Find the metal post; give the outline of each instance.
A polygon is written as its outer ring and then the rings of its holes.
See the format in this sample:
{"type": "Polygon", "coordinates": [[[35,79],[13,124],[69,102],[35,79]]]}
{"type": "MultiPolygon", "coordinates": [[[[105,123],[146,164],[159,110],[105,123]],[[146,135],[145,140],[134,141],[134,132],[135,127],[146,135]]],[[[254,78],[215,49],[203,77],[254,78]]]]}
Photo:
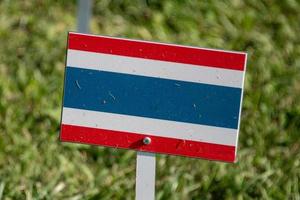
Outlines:
{"type": "Polygon", "coordinates": [[[77,28],[78,32],[84,33],[88,33],[89,31],[89,23],[91,15],[92,1],[93,0],[78,0],[78,17],[77,28]]]}
{"type": "Polygon", "coordinates": [[[155,173],[156,161],[155,154],[151,153],[141,152],[137,152],[136,173],[136,200],[154,200],[155,198],[155,173]]]}

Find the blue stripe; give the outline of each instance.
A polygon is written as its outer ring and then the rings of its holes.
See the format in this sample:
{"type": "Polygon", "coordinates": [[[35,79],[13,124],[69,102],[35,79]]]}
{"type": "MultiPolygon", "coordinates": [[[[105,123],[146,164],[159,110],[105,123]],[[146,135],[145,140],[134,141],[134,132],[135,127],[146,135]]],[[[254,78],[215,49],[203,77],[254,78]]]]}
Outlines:
{"type": "Polygon", "coordinates": [[[145,117],[183,122],[222,127],[237,129],[241,92],[241,88],[235,88],[195,83],[157,78],[117,73],[86,69],[67,67],[66,72],[64,103],[64,107],[74,108],[105,112],[145,117]]]}

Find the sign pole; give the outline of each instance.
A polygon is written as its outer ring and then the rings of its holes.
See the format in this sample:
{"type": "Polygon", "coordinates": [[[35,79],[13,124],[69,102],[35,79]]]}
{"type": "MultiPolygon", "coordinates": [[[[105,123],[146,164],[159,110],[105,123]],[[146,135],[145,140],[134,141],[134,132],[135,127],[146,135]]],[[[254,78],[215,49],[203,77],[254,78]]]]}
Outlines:
{"type": "Polygon", "coordinates": [[[89,31],[89,24],[91,15],[92,5],[92,0],[78,0],[78,21],[77,28],[78,32],[84,33],[88,33],[89,31]]]}
{"type": "Polygon", "coordinates": [[[156,159],[155,154],[151,153],[137,151],[136,170],[136,200],[154,200],[155,198],[155,177],[156,159]]]}

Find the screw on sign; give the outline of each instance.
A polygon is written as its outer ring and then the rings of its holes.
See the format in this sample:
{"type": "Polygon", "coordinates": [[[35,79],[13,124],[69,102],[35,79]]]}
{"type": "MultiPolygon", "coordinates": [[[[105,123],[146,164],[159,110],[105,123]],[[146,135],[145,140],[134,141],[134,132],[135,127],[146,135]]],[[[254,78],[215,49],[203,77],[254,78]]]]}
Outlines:
{"type": "MultiPolygon", "coordinates": [[[[154,153],[159,153],[230,162],[236,162],[236,154],[246,61],[246,53],[201,48],[134,40],[74,33],[69,33],[65,74],[64,93],[60,140],[66,142],[75,142],[112,147],[131,149],[138,151],[137,167],[137,199],[140,199],[141,190],[149,190],[149,184],[154,186],[155,162],[154,153]],[[152,177],[146,176],[147,172],[152,171],[152,177]],[[141,167],[148,162],[148,168],[141,167]],[[146,187],[138,187],[142,183],[146,187]]],[[[148,195],[149,199],[154,199],[154,190],[148,195]]]]}
{"type": "Polygon", "coordinates": [[[150,137],[146,137],[143,139],[143,143],[146,145],[149,145],[151,142],[151,138],[150,137]]]}

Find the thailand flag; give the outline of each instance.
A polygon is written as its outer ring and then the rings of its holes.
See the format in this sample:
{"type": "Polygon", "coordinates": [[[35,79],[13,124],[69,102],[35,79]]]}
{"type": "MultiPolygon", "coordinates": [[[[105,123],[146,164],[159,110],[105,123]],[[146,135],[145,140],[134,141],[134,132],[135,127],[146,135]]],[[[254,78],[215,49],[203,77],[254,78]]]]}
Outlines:
{"type": "Polygon", "coordinates": [[[60,140],[67,142],[74,142],[158,153],[177,155],[232,162],[236,160],[236,155],[246,61],[246,53],[200,48],[176,45],[91,35],[74,33],[69,32],[67,54],[60,140]],[[148,145],[143,143],[144,137],[149,137],[152,141],[148,145]]]}

